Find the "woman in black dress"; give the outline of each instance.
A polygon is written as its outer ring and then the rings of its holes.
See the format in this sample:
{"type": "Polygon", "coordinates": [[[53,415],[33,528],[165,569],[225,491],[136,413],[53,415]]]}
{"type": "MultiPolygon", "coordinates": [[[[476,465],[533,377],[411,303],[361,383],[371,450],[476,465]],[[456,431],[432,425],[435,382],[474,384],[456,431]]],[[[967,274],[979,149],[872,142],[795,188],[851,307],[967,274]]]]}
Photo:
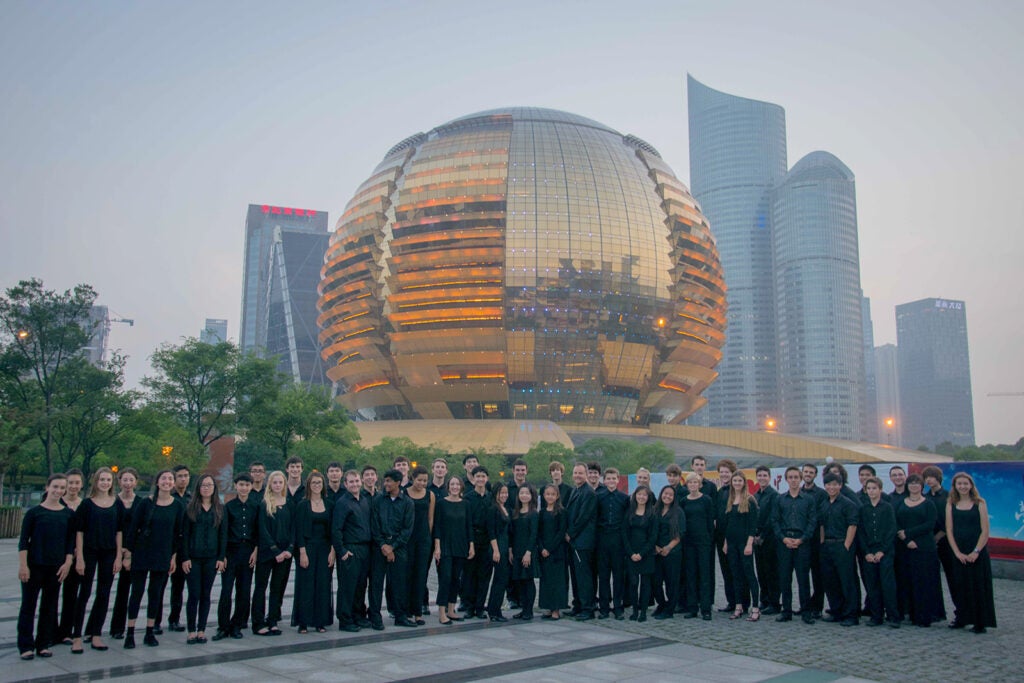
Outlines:
{"type": "Polygon", "coordinates": [[[896,505],[897,543],[904,544],[902,555],[905,571],[900,574],[900,583],[896,589],[905,596],[911,622],[920,627],[930,627],[932,623],[946,619],[940,581],[940,566],[934,531],[937,513],[932,501],[923,495],[923,480],[919,474],[910,474],[906,480],[907,496],[896,505]]]}
{"type": "Polygon", "coordinates": [[[686,479],[687,495],[681,500],[686,522],[686,533],[684,537],[685,555],[686,599],[687,611],[683,618],[695,618],[699,610],[704,620],[711,620],[712,580],[710,558],[714,535],[715,513],[714,504],[711,498],[701,493],[702,476],[692,472],[686,479]]]}
{"type": "Polygon", "coordinates": [[[131,584],[131,572],[124,564],[124,558],[126,551],[123,542],[132,519],[132,509],[136,499],[135,488],[138,481],[138,473],[133,467],[127,467],[120,470],[117,474],[117,478],[119,490],[115,504],[118,509],[122,535],[122,545],[120,571],[115,572],[117,579],[115,596],[110,628],[111,637],[115,639],[123,639],[124,631],[127,614],[127,608],[131,584]]]}
{"type": "MultiPolygon", "coordinates": [[[[60,617],[54,642],[72,646],[72,633],[74,629],[75,615],[78,595],[81,584],[81,576],[74,568],[63,582],[60,617]]],[[[81,491],[84,486],[84,474],[79,468],[72,468],[65,473],[67,478],[67,490],[62,500],[65,505],[72,513],[76,513],[82,502],[81,491]]],[[[73,524],[77,525],[77,519],[73,515],[73,524]]],[[[76,653],[82,652],[80,643],[76,653]]]]}
{"type": "Polygon", "coordinates": [[[968,473],[960,472],[953,476],[946,514],[946,532],[954,558],[953,575],[958,590],[951,592],[959,602],[957,608],[958,620],[951,626],[959,628],[971,623],[973,633],[985,633],[988,627],[996,627],[992,580],[991,562],[987,547],[990,531],[987,503],[979,494],[972,477],[968,473]]]}
{"type": "Polygon", "coordinates": [[[652,591],[652,583],[655,570],[655,557],[654,550],[657,533],[657,526],[651,501],[652,493],[648,486],[640,485],[634,491],[631,497],[627,517],[622,527],[622,544],[625,555],[627,594],[633,607],[629,620],[643,622],[647,620],[647,606],[650,602],[652,591]]]}
{"type": "Polygon", "coordinates": [[[216,481],[212,476],[207,474],[200,477],[193,495],[186,509],[182,549],[182,570],[186,576],[188,595],[186,606],[187,636],[186,643],[190,645],[206,643],[205,631],[211,604],[210,596],[215,577],[226,568],[227,524],[216,481]]]}
{"type": "Polygon", "coordinates": [[[472,528],[468,505],[462,498],[463,481],[457,476],[452,476],[447,483],[447,496],[438,501],[436,506],[433,531],[434,543],[434,558],[438,565],[438,584],[437,601],[440,623],[447,625],[464,619],[457,614],[456,602],[466,560],[474,557],[474,548],[472,542],[472,528]]]}
{"type": "Polygon", "coordinates": [[[434,495],[427,487],[430,476],[425,467],[417,466],[410,473],[410,485],[406,490],[406,495],[412,500],[414,509],[414,524],[407,547],[410,587],[408,594],[406,611],[418,625],[426,625],[423,618],[427,587],[426,583],[433,548],[432,535],[436,503],[434,495]]]}
{"type": "Polygon", "coordinates": [[[538,575],[539,562],[536,557],[539,526],[536,491],[530,484],[518,487],[517,500],[511,516],[510,534],[511,565],[510,578],[515,588],[522,610],[513,616],[514,619],[533,620],[533,610],[536,599],[536,585],[535,580],[538,575]]]}
{"type": "Polygon", "coordinates": [[[104,651],[109,648],[101,641],[102,630],[109,604],[110,591],[114,575],[121,569],[122,537],[120,513],[113,490],[113,473],[110,468],[101,467],[91,476],[89,496],[81,504],[75,514],[76,522],[76,572],[81,578],[72,633],[72,653],[83,653],[82,638],[86,607],[91,594],[93,578],[97,577],[96,595],[84,634],[94,650],[104,651]]]}
{"type": "Polygon", "coordinates": [[[542,490],[543,505],[538,516],[538,537],[540,584],[538,606],[545,611],[541,618],[556,620],[560,619],[560,611],[567,603],[568,596],[566,574],[566,547],[565,538],[567,526],[567,516],[564,511],[558,486],[549,483],[542,490]]]}
{"type": "Polygon", "coordinates": [[[297,506],[295,527],[296,531],[296,547],[299,553],[299,559],[295,582],[294,619],[300,634],[307,633],[310,626],[323,633],[332,622],[331,572],[335,562],[335,553],[331,540],[331,526],[333,507],[323,496],[325,481],[323,475],[315,470],[307,478],[305,485],[305,498],[297,506]]]}
{"type": "Polygon", "coordinates": [[[268,475],[259,514],[259,546],[255,576],[255,585],[252,603],[253,633],[261,636],[280,635],[281,631],[277,625],[280,620],[284,594],[291,569],[295,536],[294,523],[295,506],[288,502],[285,474],[281,471],[274,471],[268,475]],[[266,604],[269,583],[269,612],[266,604]]]}
{"type": "Polygon", "coordinates": [[[502,483],[494,486],[492,500],[487,519],[487,533],[490,546],[493,569],[491,587],[487,607],[488,616],[492,622],[507,622],[501,612],[510,572],[509,533],[510,516],[506,508],[508,497],[508,486],[502,483]]]}
{"type": "Polygon", "coordinates": [[[75,541],[72,513],[62,504],[61,499],[66,492],[67,480],[65,474],[52,474],[47,480],[45,494],[39,505],[27,511],[23,519],[18,549],[19,563],[18,577],[22,585],[22,600],[17,626],[19,651],[21,660],[32,660],[36,655],[47,658],[53,654],[49,648],[53,639],[53,629],[56,624],[58,599],[61,584],[71,571],[75,541]],[[33,622],[41,592],[42,596],[38,616],[38,628],[33,638],[33,622]]]}
{"type": "Polygon", "coordinates": [[[667,485],[660,490],[658,502],[655,507],[656,534],[655,543],[655,599],[658,604],[653,617],[660,620],[673,618],[675,607],[678,602],[678,592],[682,563],[682,539],[686,532],[686,520],[675,499],[675,486],[667,485]]]}
{"type": "Polygon", "coordinates": [[[749,621],[756,622],[760,619],[759,600],[759,587],[754,566],[753,542],[757,532],[759,509],[756,501],[749,491],[746,476],[737,470],[732,476],[724,516],[724,526],[723,531],[725,538],[723,549],[726,555],[734,587],[733,595],[736,600],[735,610],[730,619],[739,619],[749,607],[750,613],[749,621]]]}
{"type": "Polygon", "coordinates": [[[136,621],[148,580],[147,624],[144,644],[155,647],[159,644],[153,632],[155,619],[161,608],[164,591],[169,574],[174,572],[181,547],[184,512],[184,505],[170,494],[174,487],[174,473],[170,470],[164,470],[156,475],[152,496],[138,501],[134,508],[131,522],[125,540],[126,552],[124,561],[131,571],[131,590],[128,607],[128,618],[123,647],[130,649],[135,647],[134,633],[136,621]]]}

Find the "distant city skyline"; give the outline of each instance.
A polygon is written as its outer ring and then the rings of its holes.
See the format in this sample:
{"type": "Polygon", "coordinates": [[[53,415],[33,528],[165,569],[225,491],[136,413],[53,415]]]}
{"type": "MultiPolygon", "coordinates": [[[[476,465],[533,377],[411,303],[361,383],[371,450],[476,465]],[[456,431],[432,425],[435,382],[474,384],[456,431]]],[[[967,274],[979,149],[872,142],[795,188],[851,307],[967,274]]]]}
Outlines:
{"type": "Polygon", "coordinates": [[[991,393],[1024,391],[1024,319],[1008,314],[1003,294],[1017,281],[1024,245],[1020,237],[1019,159],[1024,155],[1024,91],[1005,76],[1024,66],[1024,45],[1016,32],[1024,17],[1021,3],[867,2],[856,5],[732,2],[700,7],[658,1],[629,10],[645,31],[625,32],[622,3],[594,1],[581,13],[578,5],[522,0],[513,11],[466,2],[282,6],[254,0],[241,12],[231,3],[139,3],[99,1],[90,3],[18,2],[0,4],[0,20],[5,28],[0,173],[0,286],[7,288],[23,278],[39,277],[53,290],[90,282],[114,316],[136,319],[134,327],[114,325],[108,345],[129,355],[125,373],[131,386],[150,371],[148,358],[160,344],[192,336],[207,313],[228,314],[229,336],[238,338],[242,271],[239,207],[258,202],[328,210],[333,218],[396,138],[459,115],[519,103],[574,112],[649,141],[689,184],[686,73],[721,90],[784,106],[791,159],[826,148],[856,172],[862,287],[872,301],[876,346],[896,342],[895,305],[931,296],[968,301],[977,441],[1012,443],[1022,436],[1024,397],[990,397],[991,393]],[[455,38],[423,50],[419,27],[441,21],[455,38]],[[382,52],[378,36],[386,26],[390,48],[382,52]],[[958,199],[970,212],[952,210],[958,199]]]}

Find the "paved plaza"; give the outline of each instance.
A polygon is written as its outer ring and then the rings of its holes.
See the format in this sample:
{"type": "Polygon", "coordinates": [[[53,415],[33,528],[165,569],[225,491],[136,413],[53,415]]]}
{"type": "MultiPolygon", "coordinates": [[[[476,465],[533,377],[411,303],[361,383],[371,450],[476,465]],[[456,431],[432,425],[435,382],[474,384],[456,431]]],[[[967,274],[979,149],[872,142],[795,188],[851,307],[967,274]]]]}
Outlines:
{"type": "MultiPolygon", "coordinates": [[[[476,619],[453,626],[441,626],[431,614],[427,626],[413,629],[392,627],[386,619],[387,630],[299,635],[289,628],[281,637],[258,638],[245,631],[245,638],[185,646],[185,634],[166,632],[159,646],[123,650],[119,641],[105,639],[112,649],[102,654],[86,648],[83,656],[71,656],[69,647],[55,646],[52,659],[21,662],[16,649],[16,618],[20,603],[16,540],[0,540],[0,681],[86,681],[104,679],[141,679],[151,683],[167,681],[363,681],[574,681],[685,681],[811,683],[866,681],[1015,681],[1020,679],[1024,594],[1023,582],[996,579],[995,588],[999,627],[982,636],[937,625],[926,630],[906,625],[900,629],[857,627],[845,628],[832,624],[775,623],[770,616],[757,623],[734,621],[717,612],[712,622],[676,619],[639,624],[609,619],[580,623],[571,620],[494,623],[476,619]]],[[[208,635],[213,634],[219,583],[214,589],[214,607],[208,635]]],[[[287,616],[291,601],[290,588],[284,603],[287,616]]],[[[725,604],[719,584],[718,606],[725,604]]]]}

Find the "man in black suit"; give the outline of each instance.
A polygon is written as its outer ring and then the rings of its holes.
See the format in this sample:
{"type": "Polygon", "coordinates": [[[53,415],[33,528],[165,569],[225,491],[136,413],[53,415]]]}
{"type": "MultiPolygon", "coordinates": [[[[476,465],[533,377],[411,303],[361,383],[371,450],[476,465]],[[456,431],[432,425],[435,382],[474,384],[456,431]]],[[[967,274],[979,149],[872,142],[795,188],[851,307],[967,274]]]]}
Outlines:
{"type": "Polygon", "coordinates": [[[570,548],[571,562],[570,567],[575,577],[574,587],[579,590],[573,596],[578,599],[578,609],[577,620],[584,621],[594,618],[594,582],[591,570],[592,558],[596,542],[597,498],[593,488],[589,485],[587,464],[578,463],[574,466],[572,476],[575,487],[567,506],[568,524],[566,540],[570,548]]]}

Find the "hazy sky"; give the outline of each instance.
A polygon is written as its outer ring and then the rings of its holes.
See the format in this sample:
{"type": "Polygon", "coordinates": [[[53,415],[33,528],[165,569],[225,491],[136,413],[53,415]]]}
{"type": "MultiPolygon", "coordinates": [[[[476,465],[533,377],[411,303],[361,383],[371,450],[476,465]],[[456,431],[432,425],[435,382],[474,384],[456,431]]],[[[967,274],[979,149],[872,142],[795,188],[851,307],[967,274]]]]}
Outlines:
{"type": "Polygon", "coordinates": [[[1024,173],[1023,2],[855,2],[505,2],[49,2],[1,0],[0,22],[0,287],[34,275],[60,290],[88,281],[117,316],[135,319],[135,326],[114,325],[110,344],[128,353],[132,382],[148,372],[148,355],[162,342],[198,334],[206,317],[228,318],[230,335],[236,339],[240,314],[243,227],[249,202],[327,210],[332,226],[356,187],[396,141],[467,113],[509,105],[544,106],[578,113],[651,142],[685,182],[689,179],[685,79],[687,71],[714,89],[780,104],[786,109],[790,166],[812,150],[830,150],[856,173],[863,289],[872,300],[876,344],[895,342],[894,304],[935,296],[966,300],[978,442],[1013,442],[1024,433],[1024,397],[988,398],[990,392],[1024,392],[1024,311],[1020,273],[1024,258],[1024,173]]]}

